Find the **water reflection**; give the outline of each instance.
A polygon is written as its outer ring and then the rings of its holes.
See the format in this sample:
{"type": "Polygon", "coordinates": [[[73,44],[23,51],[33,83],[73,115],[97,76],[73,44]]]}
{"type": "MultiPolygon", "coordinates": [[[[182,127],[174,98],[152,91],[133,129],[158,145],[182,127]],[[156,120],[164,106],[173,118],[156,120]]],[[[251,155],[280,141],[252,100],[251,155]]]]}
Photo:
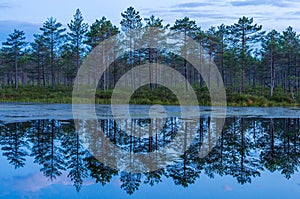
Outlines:
{"type": "MultiPolygon", "coordinates": [[[[240,184],[251,183],[252,179],[259,176],[265,170],[272,172],[279,171],[287,180],[298,170],[300,161],[299,145],[300,141],[299,118],[286,118],[282,119],[262,118],[231,117],[226,119],[225,125],[218,141],[218,145],[204,158],[199,158],[198,153],[202,146],[203,138],[209,129],[210,117],[199,118],[197,134],[191,146],[182,156],[164,169],[143,173],[136,173],[120,172],[101,163],[83,146],[79,133],[75,131],[75,126],[73,120],[38,120],[0,125],[0,142],[2,154],[15,169],[23,167],[29,157],[34,159],[34,163],[38,165],[42,174],[50,180],[54,180],[64,172],[68,172],[68,177],[72,182],[78,192],[85,182],[91,179],[97,183],[104,185],[110,182],[113,176],[119,176],[121,188],[129,194],[133,194],[143,183],[152,186],[161,182],[163,177],[172,178],[176,185],[186,187],[195,182],[203,173],[213,179],[215,175],[234,177],[240,184]]],[[[124,150],[131,150],[136,153],[154,152],[163,147],[171,141],[180,125],[180,119],[175,117],[167,119],[163,128],[159,132],[148,119],[137,119],[133,120],[135,134],[141,129],[146,128],[153,130],[151,138],[141,136],[137,138],[130,136],[121,130],[121,126],[111,119],[103,119],[99,122],[108,139],[124,150]]],[[[101,149],[101,145],[94,144],[101,149]]]]}

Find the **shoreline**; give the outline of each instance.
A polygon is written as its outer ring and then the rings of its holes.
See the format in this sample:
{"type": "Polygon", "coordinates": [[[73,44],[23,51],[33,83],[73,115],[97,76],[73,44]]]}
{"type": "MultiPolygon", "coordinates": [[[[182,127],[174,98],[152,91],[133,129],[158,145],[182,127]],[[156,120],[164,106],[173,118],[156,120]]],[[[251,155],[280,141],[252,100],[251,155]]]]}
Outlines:
{"type": "MultiPolygon", "coordinates": [[[[21,101],[15,100],[4,100],[0,99],[0,104],[14,104],[12,103],[19,104],[62,104],[71,105],[73,104],[72,101],[53,101],[33,100],[27,101],[29,100],[19,100],[21,101]]],[[[274,107],[293,108],[300,108],[300,104],[297,103],[293,104],[287,105],[284,103],[277,103],[270,105],[246,105],[234,103],[227,103],[226,107],[271,107],[276,108],[274,107]]],[[[180,106],[179,104],[165,103],[147,103],[149,104],[141,103],[128,103],[131,105],[154,105],[173,106],[180,106]]],[[[211,107],[211,105],[207,104],[206,105],[200,104],[197,106],[202,107],[211,107]]],[[[110,103],[104,103],[106,102],[102,103],[95,103],[93,104],[100,105],[110,105],[110,103]]],[[[75,103],[81,105],[87,104],[89,103],[75,103]]],[[[191,106],[189,105],[182,105],[185,106],[191,106]]],[[[216,107],[220,107],[218,106],[213,106],[216,107]]]]}
{"type": "MultiPolygon", "coordinates": [[[[72,104],[72,87],[59,87],[55,90],[48,88],[41,88],[33,86],[28,87],[21,87],[17,90],[13,88],[2,88],[0,91],[0,103],[30,103],[53,104],[72,104]]],[[[268,90],[253,89],[242,94],[234,93],[229,90],[226,93],[227,106],[232,107],[300,107],[300,94],[297,93],[295,100],[289,93],[284,93],[280,91],[275,92],[273,97],[268,97],[268,90]]],[[[160,88],[153,90],[146,88],[136,90],[131,97],[129,104],[136,105],[152,105],[156,104],[165,105],[179,105],[178,101],[175,95],[168,90],[160,88]]],[[[198,98],[199,106],[211,106],[209,93],[206,88],[195,88],[195,92],[198,98]]],[[[101,90],[97,90],[95,94],[95,104],[110,104],[111,100],[112,90],[105,91],[101,90]]],[[[88,102],[91,99],[86,98],[88,102]]],[[[81,105],[86,103],[77,103],[81,105]]]]}

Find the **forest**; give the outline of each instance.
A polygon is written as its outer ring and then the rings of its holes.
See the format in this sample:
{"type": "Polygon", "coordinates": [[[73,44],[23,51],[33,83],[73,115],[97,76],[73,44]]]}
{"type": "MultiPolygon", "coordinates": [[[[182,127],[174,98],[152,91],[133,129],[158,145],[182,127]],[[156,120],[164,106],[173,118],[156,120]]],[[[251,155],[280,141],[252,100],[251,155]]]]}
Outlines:
{"type": "MultiPolygon", "coordinates": [[[[300,101],[299,89],[300,85],[300,43],[299,36],[293,28],[289,26],[282,33],[276,30],[264,31],[262,25],[255,23],[253,18],[243,16],[231,25],[222,24],[203,30],[196,22],[187,17],[176,19],[175,24],[164,24],[163,19],[153,16],[143,19],[138,11],[129,6],[121,15],[122,19],[119,26],[113,23],[105,17],[98,19],[90,25],[85,22],[82,12],[77,9],[71,21],[65,26],[53,17],[48,18],[43,24],[38,33],[34,35],[34,42],[28,42],[24,31],[15,29],[2,44],[0,55],[0,97],[2,101],[61,102],[70,102],[73,85],[77,72],[87,55],[102,42],[111,37],[120,33],[126,33],[143,28],[157,28],[164,32],[170,30],[189,36],[200,44],[208,55],[207,59],[214,62],[220,71],[226,90],[229,105],[256,105],[261,106],[284,105],[299,105],[300,101]]],[[[181,73],[196,91],[200,104],[209,105],[209,97],[205,82],[200,78],[193,66],[181,58],[154,48],[136,50],[116,59],[105,73],[98,84],[98,89],[96,97],[98,103],[107,103],[115,84],[125,72],[138,65],[150,63],[166,63],[181,73]]],[[[153,103],[176,104],[176,98],[170,97],[171,93],[156,85],[151,85],[140,89],[132,103],[153,103]]]]}

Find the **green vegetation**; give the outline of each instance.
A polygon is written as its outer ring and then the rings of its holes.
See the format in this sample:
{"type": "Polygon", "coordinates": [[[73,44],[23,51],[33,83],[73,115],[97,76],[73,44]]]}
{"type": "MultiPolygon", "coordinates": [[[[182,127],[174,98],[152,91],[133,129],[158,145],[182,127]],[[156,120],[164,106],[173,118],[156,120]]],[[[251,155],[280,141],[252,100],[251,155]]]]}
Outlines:
{"type": "Polygon", "coordinates": [[[1,102],[26,102],[53,103],[71,103],[72,101],[72,88],[70,87],[58,87],[54,92],[50,87],[48,88],[42,88],[34,86],[26,86],[24,87],[20,86],[18,87],[20,88],[16,89],[9,87],[5,87],[0,90],[0,96],[1,102]]]}
{"type": "MultiPolygon", "coordinates": [[[[21,86],[17,89],[10,87],[5,87],[0,90],[0,102],[9,102],[42,103],[72,103],[72,87],[60,86],[54,91],[50,87],[46,88],[40,88],[33,86],[28,86],[24,87],[21,86]]],[[[274,95],[269,97],[269,89],[249,89],[246,90],[246,94],[240,94],[232,92],[230,89],[227,89],[227,102],[228,106],[259,106],[263,107],[274,106],[300,106],[300,94],[293,96],[289,94],[285,94],[282,90],[275,90],[274,95]]],[[[152,104],[175,105],[179,105],[178,99],[176,97],[171,91],[163,87],[155,88],[151,91],[149,87],[142,87],[134,92],[134,93],[131,97],[130,104],[152,104]]],[[[113,90],[98,90],[95,94],[95,104],[111,104],[110,100],[113,90]]],[[[210,105],[210,97],[207,88],[200,88],[194,87],[200,105],[210,105]]]]}

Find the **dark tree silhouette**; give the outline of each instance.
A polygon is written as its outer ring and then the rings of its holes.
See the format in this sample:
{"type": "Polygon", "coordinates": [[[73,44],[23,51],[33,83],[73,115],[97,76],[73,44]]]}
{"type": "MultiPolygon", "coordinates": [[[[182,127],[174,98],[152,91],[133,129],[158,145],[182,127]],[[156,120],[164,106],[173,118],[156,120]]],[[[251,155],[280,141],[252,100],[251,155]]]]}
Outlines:
{"type": "Polygon", "coordinates": [[[0,129],[1,137],[0,141],[1,149],[3,153],[2,155],[6,157],[10,164],[12,164],[16,169],[24,166],[25,165],[26,157],[28,153],[29,144],[26,138],[26,134],[30,125],[29,123],[12,123],[1,127],[0,129]]]}

